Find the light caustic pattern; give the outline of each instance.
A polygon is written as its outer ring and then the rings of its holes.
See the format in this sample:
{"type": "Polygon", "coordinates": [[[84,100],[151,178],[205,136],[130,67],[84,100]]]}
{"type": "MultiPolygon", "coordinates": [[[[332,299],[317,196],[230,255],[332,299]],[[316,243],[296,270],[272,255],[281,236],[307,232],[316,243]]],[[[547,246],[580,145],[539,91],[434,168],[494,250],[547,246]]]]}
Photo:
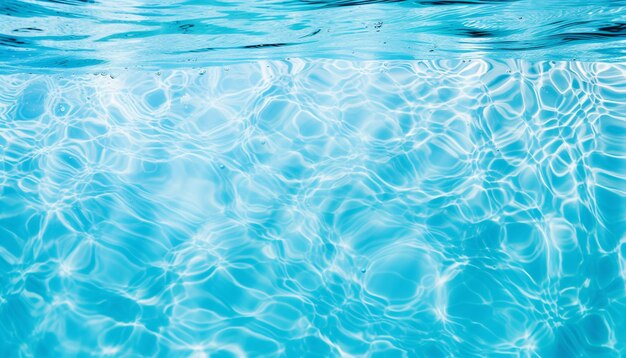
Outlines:
{"type": "Polygon", "coordinates": [[[622,64],[503,61],[362,62],[289,60],[195,70],[80,75],[72,77],[21,74],[0,77],[0,356],[13,356],[405,356],[480,356],[502,353],[527,356],[617,356],[626,354],[626,251],[625,220],[626,66],[622,64]]]}

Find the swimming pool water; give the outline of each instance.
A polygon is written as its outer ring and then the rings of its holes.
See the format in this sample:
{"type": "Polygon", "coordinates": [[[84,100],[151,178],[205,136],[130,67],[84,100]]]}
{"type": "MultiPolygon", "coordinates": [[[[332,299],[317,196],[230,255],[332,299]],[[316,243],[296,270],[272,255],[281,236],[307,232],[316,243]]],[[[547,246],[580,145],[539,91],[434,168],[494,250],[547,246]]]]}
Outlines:
{"type": "Polygon", "coordinates": [[[468,356],[621,356],[626,354],[626,204],[625,199],[626,65],[620,63],[481,59],[376,61],[292,59],[193,69],[164,69],[158,72],[119,70],[76,75],[11,73],[0,77],[0,357],[116,356],[266,357],[273,356],[463,357],[468,356]]]}
{"type": "Polygon", "coordinates": [[[626,62],[626,0],[272,0],[255,1],[239,0],[1,0],[0,5],[0,73],[17,72],[54,73],[67,70],[92,71],[129,68],[157,70],[231,64],[259,60],[283,60],[287,58],[370,60],[478,59],[482,58],[611,62],[626,62]]]}

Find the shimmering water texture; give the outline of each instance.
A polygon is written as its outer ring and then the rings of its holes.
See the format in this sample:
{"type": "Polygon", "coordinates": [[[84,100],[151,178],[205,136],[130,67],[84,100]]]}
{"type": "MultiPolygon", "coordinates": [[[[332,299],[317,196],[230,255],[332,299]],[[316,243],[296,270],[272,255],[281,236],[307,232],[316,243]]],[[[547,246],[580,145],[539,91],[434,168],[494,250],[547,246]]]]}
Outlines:
{"type": "Polygon", "coordinates": [[[570,62],[476,61],[362,62],[290,60],[196,70],[86,75],[71,77],[20,74],[0,76],[0,204],[0,356],[175,356],[277,356],[458,357],[471,356],[616,357],[626,354],[626,223],[625,219],[626,65],[570,62]]]}
{"type": "Polygon", "coordinates": [[[0,0],[0,73],[27,72],[52,72],[62,70],[138,67],[148,69],[231,64],[256,59],[283,60],[290,57],[360,60],[481,58],[487,55],[497,58],[540,60],[573,60],[611,62],[626,61],[626,0],[299,0],[0,0]]]}

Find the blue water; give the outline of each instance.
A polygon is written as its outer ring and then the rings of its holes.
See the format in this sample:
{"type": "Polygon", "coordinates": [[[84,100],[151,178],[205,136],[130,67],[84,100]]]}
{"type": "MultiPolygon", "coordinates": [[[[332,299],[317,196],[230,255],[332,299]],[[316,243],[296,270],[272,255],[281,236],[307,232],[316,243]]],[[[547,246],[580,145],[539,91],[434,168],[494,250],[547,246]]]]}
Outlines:
{"type": "Polygon", "coordinates": [[[620,1],[555,2],[519,1],[294,1],[242,2],[157,1],[0,0],[0,357],[620,357],[626,355],[626,115],[625,4],[620,1]]]}
{"type": "Polygon", "coordinates": [[[0,0],[0,71],[53,72],[65,69],[88,69],[137,68],[154,70],[230,64],[262,59],[282,60],[297,57],[355,60],[476,59],[485,56],[510,59],[621,62],[626,61],[626,0],[287,0],[0,0]]]}

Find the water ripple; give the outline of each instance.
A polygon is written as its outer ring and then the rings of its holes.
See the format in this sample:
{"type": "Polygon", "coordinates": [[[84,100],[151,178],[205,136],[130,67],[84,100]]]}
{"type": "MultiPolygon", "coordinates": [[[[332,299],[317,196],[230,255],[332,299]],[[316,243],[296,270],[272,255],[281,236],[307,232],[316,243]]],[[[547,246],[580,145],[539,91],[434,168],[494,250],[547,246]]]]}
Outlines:
{"type": "MultiPolygon", "coordinates": [[[[129,71],[74,76],[0,75],[0,326],[0,356],[301,356],[457,356],[514,355],[541,356],[626,355],[626,278],[625,221],[626,65],[601,63],[502,61],[306,61],[296,59],[193,70],[168,70],[157,73],[129,71]]],[[[83,6],[82,2],[63,1],[64,6],[83,6]]]]}
{"type": "Polygon", "coordinates": [[[538,4],[531,0],[414,1],[388,0],[273,0],[254,3],[236,0],[219,1],[171,0],[153,3],[132,0],[118,1],[105,0],[95,1],[64,0],[46,1],[20,0],[4,0],[0,5],[0,73],[27,72],[46,72],[78,68],[119,69],[132,66],[147,69],[233,64],[253,60],[282,60],[289,57],[323,58],[357,60],[399,60],[457,58],[480,58],[486,55],[496,58],[542,60],[571,60],[617,62],[625,60],[624,41],[626,18],[626,2],[605,0],[590,2],[581,0],[538,4]]]}

